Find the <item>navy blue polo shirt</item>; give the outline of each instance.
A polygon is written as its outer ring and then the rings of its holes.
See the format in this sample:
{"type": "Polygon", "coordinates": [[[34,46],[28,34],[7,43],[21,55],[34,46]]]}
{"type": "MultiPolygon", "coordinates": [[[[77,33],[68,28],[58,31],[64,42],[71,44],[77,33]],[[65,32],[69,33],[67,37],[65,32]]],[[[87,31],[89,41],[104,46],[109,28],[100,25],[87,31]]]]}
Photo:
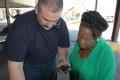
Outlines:
{"type": "Polygon", "coordinates": [[[24,61],[27,62],[38,64],[44,64],[48,63],[54,59],[55,59],[57,52],[57,47],[65,47],[65,48],[69,47],[70,43],[69,42],[69,36],[67,27],[65,21],[61,18],[59,19],[60,23],[59,27],[57,26],[54,27],[50,30],[44,30],[41,25],[40,26],[38,22],[37,21],[36,15],[34,11],[35,10],[28,12],[22,15],[18,18],[15,21],[11,26],[12,28],[10,32],[7,37],[5,44],[5,51],[8,58],[8,60],[10,60],[20,62],[24,61]]]}

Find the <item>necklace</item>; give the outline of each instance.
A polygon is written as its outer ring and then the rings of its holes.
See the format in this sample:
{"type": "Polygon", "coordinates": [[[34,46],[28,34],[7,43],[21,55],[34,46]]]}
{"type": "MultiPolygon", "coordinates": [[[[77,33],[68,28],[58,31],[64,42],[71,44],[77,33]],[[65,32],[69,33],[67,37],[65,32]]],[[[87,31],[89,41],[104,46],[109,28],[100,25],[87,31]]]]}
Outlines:
{"type": "Polygon", "coordinates": [[[79,49],[78,54],[81,56],[79,57],[86,58],[89,56],[89,55],[92,49],[86,49],[82,50],[84,49],[79,49]]]}

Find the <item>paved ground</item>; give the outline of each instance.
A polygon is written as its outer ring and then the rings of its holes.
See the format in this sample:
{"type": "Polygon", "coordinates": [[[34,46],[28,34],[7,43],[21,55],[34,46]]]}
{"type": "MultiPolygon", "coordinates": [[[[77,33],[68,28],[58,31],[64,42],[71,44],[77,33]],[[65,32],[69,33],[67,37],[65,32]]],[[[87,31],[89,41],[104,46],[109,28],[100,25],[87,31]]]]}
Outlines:
{"type": "Polygon", "coordinates": [[[120,80],[120,52],[115,54],[116,58],[116,71],[115,80],[120,80]]]}

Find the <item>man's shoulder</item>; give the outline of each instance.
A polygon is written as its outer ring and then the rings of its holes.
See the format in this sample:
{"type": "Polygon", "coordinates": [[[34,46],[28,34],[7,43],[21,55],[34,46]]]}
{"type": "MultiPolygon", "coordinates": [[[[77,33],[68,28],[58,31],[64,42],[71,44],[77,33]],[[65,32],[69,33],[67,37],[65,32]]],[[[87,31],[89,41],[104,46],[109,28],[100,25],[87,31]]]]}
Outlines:
{"type": "Polygon", "coordinates": [[[59,19],[60,23],[60,28],[63,29],[67,28],[67,26],[65,20],[62,18],[59,19]]]}
{"type": "Polygon", "coordinates": [[[20,14],[21,18],[25,19],[23,20],[27,19],[29,20],[30,17],[31,19],[34,15],[35,17],[35,13],[34,10],[30,10],[32,11],[29,11],[21,15],[20,14]]]}
{"type": "Polygon", "coordinates": [[[65,23],[65,21],[61,16],[59,20],[61,23],[65,23]]]}
{"type": "Polygon", "coordinates": [[[32,9],[32,11],[29,11],[19,16],[13,23],[14,24],[18,25],[23,24],[23,25],[31,23],[31,24],[35,21],[32,19],[35,19],[35,13],[32,9]]]}
{"type": "Polygon", "coordinates": [[[19,17],[12,23],[11,28],[16,31],[20,31],[23,30],[21,31],[26,30],[31,31],[29,30],[33,31],[35,27],[34,27],[36,23],[37,22],[33,19],[35,19],[33,11],[30,11],[25,13],[19,17]]]}

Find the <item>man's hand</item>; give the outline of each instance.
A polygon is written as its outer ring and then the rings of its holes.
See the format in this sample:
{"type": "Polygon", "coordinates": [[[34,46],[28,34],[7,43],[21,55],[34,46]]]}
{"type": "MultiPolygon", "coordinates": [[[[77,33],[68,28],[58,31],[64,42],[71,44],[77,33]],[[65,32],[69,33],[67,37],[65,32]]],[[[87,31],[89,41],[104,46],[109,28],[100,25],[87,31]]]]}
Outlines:
{"type": "Polygon", "coordinates": [[[66,60],[60,59],[62,60],[58,60],[57,69],[58,72],[62,72],[66,73],[70,71],[71,69],[69,65],[69,62],[66,60]]]}
{"type": "Polygon", "coordinates": [[[64,71],[62,72],[66,72],[67,68],[68,69],[70,68],[65,67],[69,65],[69,62],[67,60],[68,51],[67,48],[58,47],[58,51],[57,49],[58,54],[56,55],[58,55],[57,58],[58,59],[57,70],[59,72],[64,71]]]}

